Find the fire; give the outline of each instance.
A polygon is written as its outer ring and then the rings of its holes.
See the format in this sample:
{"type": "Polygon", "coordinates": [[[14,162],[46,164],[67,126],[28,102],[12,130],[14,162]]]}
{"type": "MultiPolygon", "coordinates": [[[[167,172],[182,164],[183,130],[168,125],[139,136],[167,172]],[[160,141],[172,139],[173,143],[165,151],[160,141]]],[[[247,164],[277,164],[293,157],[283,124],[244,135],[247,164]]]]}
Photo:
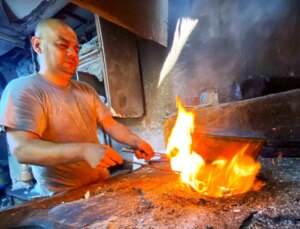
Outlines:
{"type": "Polygon", "coordinates": [[[264,185],[261,181],[256,181],[256,176],[261,167],[260,163],[256,162],[253,158],[245,154],[246,149],[250,146],[246,143],[242,148],[238,150],[232,158],[228,159],[222,158],[218,158],[212,162],[207,162],[200,156],[201,152],[194,152],[192,148],[192,134],[194,130],[194,113],[186,111],[178,98],[177,100],[178,112],[176,123],[168,140],[167,149],[167,153],[170,158],[172,170],[176,171],[180,171],[181,181],[186,184],[190,185],[193,189],[205,195],[213,197],[225,197],[244,193],[250,190],[259,190],[264,185]]]}

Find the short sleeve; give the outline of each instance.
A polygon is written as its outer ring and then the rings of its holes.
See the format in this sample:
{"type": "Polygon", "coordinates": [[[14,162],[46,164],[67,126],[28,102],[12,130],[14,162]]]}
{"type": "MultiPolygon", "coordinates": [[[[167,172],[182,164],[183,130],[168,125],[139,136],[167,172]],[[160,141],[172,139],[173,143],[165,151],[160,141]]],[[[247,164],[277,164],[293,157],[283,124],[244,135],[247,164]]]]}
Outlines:
{"type": "Polygon", "coordinates": [[[95,103],[97,119],[97,123],[101,125],[102,121],[106,116],[108,114],[110,114],[108,107],[105,105],[95,91],[95,103]]]}
{"type": "Polygon", "coordinates": [[[10,82],[3,92],[0,105],[0,125],[6,127],[14,129],[32,132],[37,134],[41,137],[46,127],[46,119],[43,107],[42,99],[40,93],[32,87],[27,87],[22,84],[19,79],[10,82]]]}

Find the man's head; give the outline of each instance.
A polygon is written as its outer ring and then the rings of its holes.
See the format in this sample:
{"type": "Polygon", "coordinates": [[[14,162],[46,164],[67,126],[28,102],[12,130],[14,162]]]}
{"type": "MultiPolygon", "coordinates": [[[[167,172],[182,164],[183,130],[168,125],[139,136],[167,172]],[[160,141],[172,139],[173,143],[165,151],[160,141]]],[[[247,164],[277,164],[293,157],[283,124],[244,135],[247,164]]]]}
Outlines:
{"type": "Polygon", "coordinates": [[[40,72],[46,75],[51,75],[51,77],[55,77],[62,80],[70,80],[76,69],[79,63],[78,54],[79,49],[77,37],[74,31],[66,24],[62,21],[57,19],[47,19],[39,22],[36,28],[35,33],[31,40],[34,51],[38,54],[38,58],[40,66],[40,72]]]}

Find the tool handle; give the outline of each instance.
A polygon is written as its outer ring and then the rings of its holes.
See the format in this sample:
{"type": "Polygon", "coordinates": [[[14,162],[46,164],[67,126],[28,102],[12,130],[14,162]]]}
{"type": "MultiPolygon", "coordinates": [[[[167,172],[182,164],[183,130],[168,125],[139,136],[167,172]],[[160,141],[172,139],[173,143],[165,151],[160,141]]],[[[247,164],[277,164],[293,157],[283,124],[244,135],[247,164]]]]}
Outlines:
{"type": "MultiPolygon", "coordinates": [[[[122,152],[133,153],[136,151],[132,148],[129,147],[125,147],[121,149],[122,152]]],[[[167,158],[167,155],[163,153],[158,152],[154,152],[155,156],[159,156],[167,158]]]]}
{"type": "Polygon", "coordinates": [[[142,166],[156,169],[161,170],[168,172],[177,173],[182,173],[179,171],[174,171],[170,169],[164,168],[159,166],[149,165],[151,164],[146,164],[138,162],[133,161],[131,160],[123,159],[124,162],[132,163],[133,164],[137,164],[142,166]]]}

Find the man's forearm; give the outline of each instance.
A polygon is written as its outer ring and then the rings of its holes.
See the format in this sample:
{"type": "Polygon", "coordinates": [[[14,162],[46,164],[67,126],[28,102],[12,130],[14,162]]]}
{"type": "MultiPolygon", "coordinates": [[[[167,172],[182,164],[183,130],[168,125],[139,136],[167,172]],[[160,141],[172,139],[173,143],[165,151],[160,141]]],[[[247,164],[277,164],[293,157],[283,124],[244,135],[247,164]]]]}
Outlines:
{"type": "Polygon", "coordinates": [[[84,159],[83,155],[85,143],[54,143],[41,140],[37,139],[31,139],[17,145],[11,149],[19,162],[26,164],[31,164],[45,166],[49,166],[80,161],[84,159]]]}
{"type": "Polygon", "coordinates": [[[60,164],[75,162],[84,160],[88,161],[90,165],[95,166],[94,163],[97,163],[98,157],[98,153],[101,158],[101,153],[103,154],[105,150],[103,146],[99,144],[85,143],[55,143],[47,141],[42,140],[35,134],[29,132],[12,130],[8,130],[6,136],[7,134],[7,142],[10,149],[20,163],[46,166],[50,166],[60,164]],[[96,158],[92,156],[96,154],[96,158]]]}
{"type": "Polygon", "coordinates": [[[116,123],[115,125],[108,130],[106,130],[110,136],[112,136],[114,140],[118,141],[119,142],[130,146],[134,148],[137,148],[139,143],[141,140],[139,137],[132,132],[126,127],[120,123],[116,123]]]}
{"type": "Polygon", "coordinates": [[[85,160],[92,168],[96,168],[100,163],[103,159],[102,166],[107,167],[114,165],[117,163],[122,163],[122,158],[112,149],[107,147],[107,146],[95,143],[56,143],[43,140],[36,134],[30,132],[8,129],[6,134],[8,144],[12,152],[20,163],[37,165],[44,166],[51,166],[61,164],[76,162],[85,160]]]}
{"type": "Polygon", "coordinates": [[[136,149],[135,152],[135,156],[138,158],[145,158],[143,159],[150,160],[154,155],[154,151],[150,144],[145,141],[133,133],[128,129],[120,123],[116,123],[115,125],[110,128],[109,128],[107,132],[116,140],[119,142],[126,144],[136,149]]]}

